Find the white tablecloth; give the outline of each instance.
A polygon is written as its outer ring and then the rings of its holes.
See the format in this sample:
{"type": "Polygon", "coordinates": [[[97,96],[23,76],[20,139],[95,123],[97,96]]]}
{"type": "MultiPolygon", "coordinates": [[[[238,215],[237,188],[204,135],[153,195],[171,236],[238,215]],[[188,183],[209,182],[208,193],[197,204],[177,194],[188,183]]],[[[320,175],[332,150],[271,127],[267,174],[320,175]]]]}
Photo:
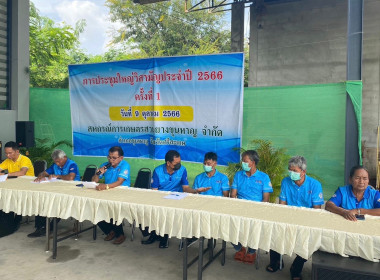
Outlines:
{"type": "Polygon", "coordinates": [[[190,194],[181,200],[164,199],[167,193],[163,192],[130,188],[101,191],[76,187],[77,182],[66,182],[62,181],[42,184],[32,183],[33,177],[24,176],[16,179],[9,179],[5,182],[0,183],[0,209],[6,212],[12,211],[24,215],[39,215],[66,219],[72,217],[80,221],[88,220],[94,223],[112,218],[120,223],[125,219],[129,222],[135,220],[137,224],[147,226],[161,234],[178,237],[200,237],[221,239],[235,243],[241,242],[245,246],[267,250],[272,249],[280,253],[290,255],[294,252],[304,258],[309,258],[317,249],[342,255],[358,256],[371,261],[378,261],[380,257],[380,218],[367,216],[365,221],[352,222],[324,210],[320,210],[292,207],[266,203],[260,203],[235,199],[214,197],[190,194]]]}

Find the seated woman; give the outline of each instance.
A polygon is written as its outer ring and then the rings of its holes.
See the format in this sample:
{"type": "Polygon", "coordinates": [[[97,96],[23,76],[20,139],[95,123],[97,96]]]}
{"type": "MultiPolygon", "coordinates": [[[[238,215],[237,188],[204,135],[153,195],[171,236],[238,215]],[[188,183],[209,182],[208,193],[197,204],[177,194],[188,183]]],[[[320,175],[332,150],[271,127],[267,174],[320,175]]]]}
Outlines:
{"type": "Polygon", "coordinates": [[[354,166],[351,170],[349,179],[350,185],[343,186],[338,188],[335,193],[326,204],[326,210],[340,215],[346,219],[352,221],[357,221],[358,215],[367,215],[380,216],[380,192],[368,185],[369,181],[369,172],[362,166],[354,166]]]}

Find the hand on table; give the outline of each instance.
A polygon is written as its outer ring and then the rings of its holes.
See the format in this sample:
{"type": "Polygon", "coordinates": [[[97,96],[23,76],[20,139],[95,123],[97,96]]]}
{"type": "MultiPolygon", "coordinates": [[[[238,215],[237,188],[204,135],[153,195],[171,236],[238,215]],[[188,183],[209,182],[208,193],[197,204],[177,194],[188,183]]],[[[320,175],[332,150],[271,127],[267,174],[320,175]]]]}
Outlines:
{"type": "Polygon", "coordinates": [[[200,193],[205,192],[211,189],[211,187],[202,187],[197,189],[196,188],[197,193],[200,193]]]}
{"type": "Polygon", "coordinates": [[[356,215],[358,214],[358,210],[357,209],[353,209],[351,210],[345,210],[345,211],[342,216],[346,219],[352,221],[357,221],[356,215]]]}

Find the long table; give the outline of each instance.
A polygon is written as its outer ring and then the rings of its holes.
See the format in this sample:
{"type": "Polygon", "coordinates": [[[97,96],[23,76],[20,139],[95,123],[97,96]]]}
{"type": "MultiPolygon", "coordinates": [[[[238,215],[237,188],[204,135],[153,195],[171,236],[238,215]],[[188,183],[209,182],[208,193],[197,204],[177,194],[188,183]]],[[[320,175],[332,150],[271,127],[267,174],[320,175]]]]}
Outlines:
{"type": "Polygon", "coordinates": [[[243,200],[190,194],[181,200],[164,199],[167,193],[163,192],[130,188],[101,191],[76,187],[77,182],[66,182],[62,181],[40,184],[32,183],[33,177],[24,176],[0,183],[0,209],[6,212],[12,211],[24,215],[39,215],[66,219],[72,217],[80,221],[88,220],[95,224],[103,220],[107,221],[112,218],[120,224],[125,218],[130,224],[134,221],[144,227],[148,226],[160,235],[167,234],[171,237],[184,238],[199,237],[221,239],[225,241],[265,250],[273,249],[282,254],[291,255],[295,253],[304,258],[309,258],[315,251],[320,250],[345,256],[357,256],[376,263],[380,258],[380,218],[367,216],[365,221],[351,222],[339,216],[323,210],[300,208],[267,203],[259,203],[243,200]]]}

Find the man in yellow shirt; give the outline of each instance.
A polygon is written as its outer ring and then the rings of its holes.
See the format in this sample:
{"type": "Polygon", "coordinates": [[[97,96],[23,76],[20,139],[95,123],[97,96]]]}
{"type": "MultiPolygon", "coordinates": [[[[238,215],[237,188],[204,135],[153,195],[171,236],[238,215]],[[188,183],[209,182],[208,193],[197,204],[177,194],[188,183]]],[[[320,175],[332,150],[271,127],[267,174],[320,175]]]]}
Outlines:
{"type": "Polygon", "coordinates": [[[0,172],[3,172],[4,170],[8,170],[8,175],[11,176],[24,176],[22,175],[34,176],[34,169],[31,160],[25,156],[20,154],[18,145],[15,142],[11,141],[5,144],[4,148],[5,154],[7,158],[0,165],[0,172]]]}
{"type": "MultiPolygon", "coordinates": [[[[14,142],[10,141],[4,145],[4,150],[7,158],[0,165],[0,173],[6,170],[8,171],[8,176],[24,176],[22,175],[34,176],[34,169],[32,164],[29,158],[20,154],[18,145],[14,142]]],[[[22,216],[20,215],[16,215],[12,212],[6,213],[0,210],[0,237],[8,235],[16,231],[19,227],[22,216]]]]}

